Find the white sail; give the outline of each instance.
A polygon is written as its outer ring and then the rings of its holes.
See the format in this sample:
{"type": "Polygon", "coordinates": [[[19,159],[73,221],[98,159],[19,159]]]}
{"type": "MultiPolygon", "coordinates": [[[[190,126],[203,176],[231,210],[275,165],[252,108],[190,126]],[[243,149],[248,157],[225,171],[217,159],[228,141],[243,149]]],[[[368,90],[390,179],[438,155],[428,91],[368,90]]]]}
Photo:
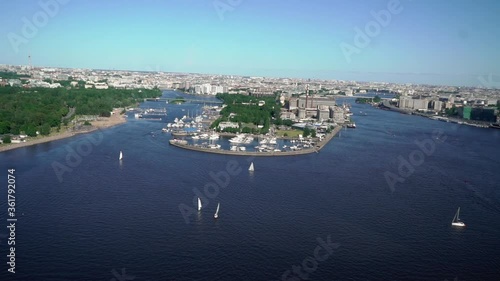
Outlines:
{"type": "Polygon", "coordinates": [[[214,214],[214,218],[218,218],[218,215],[220,204],[219,202],[217,206],[216,213],[214,214]]]}
{"type": "Polygon", "coordinates": [[[119,160],[122,160],[123,159],[123,155],[122,151],[120,151],[119,160]]]}
{"type": "Polygon", "coordinates": [[[254,166],[253,161],[250,165],[249,169],[247,170],[251,171],[254,171],[254,166]]]}
{"type": "Polygon", "coordinates": [[[201,210],[202,206],[200,198],[198,198],[198,210],[201,210]]]}
{"type": "Polygon", "coordinates": [[[452,224],[456,221],[458,210],[457,213],[456,212],[452,220],[452,224]]]}
{"type": "Polygon", "coordinates": [[[465,226],[465,223],[461,221],[460,220],[459,216],[460,208],[461,207],[459,207],[453,219],[451,224],[453,225],[451,226],[465,226]]]}

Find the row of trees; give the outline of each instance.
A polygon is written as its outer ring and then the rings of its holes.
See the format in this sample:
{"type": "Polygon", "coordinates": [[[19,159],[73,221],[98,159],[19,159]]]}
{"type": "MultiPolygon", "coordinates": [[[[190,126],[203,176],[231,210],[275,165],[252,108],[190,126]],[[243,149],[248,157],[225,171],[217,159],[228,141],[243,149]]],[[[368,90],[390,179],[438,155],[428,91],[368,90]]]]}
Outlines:
{"type": "Polygon", "coordinates": [[[14,72],[10,72],[0,71],[0,78],[5,79],[13,79],[26,78],[30,76],[28,75],[22,74],[18,74],[14,72]]]}
{"type": "Polygon", "coordinates": [[[109,116],[113,108],[129,106],[141,101],[145,98],[156,97],[161,95],[161,90],[135,90],[113,89],[100,90],[94,89],[74,89],[58,88],[54,89],[44,88],[37,88],[27,89],[16,87],[2,87],[0,90],[0,134],[19,134],[23,131],[26,135],[35,136],[38,130],[42,135],[48,135],[53,127],[60,127],[63,117],[67,115],[70,108],[75,108],[76,115],[88,115],[109,116]]]}
{"type": "Polygon", "coordinates": [[[316,130],[308,128],[309,127],[305,127],[303,130],[303,137],[307,137],[310,136],[314,138],[315,136],[316,138],[316,130]]]}
{"type": "Polygon", "coordinates": [[[363,104],[370,103],[372,102],[377,103],[381,102],[381,98],[377,95],[373,98],[356,98],[355,102],[358,103],[363,104]]]}

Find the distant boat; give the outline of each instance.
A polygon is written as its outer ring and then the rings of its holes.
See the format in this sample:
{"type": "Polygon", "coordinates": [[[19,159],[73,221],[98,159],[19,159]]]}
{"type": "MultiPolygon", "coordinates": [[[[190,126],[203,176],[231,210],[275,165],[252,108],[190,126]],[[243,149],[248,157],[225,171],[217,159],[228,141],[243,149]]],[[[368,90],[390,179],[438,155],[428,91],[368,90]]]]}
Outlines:
{"type": "Polygon", "coordinates": [[[249,169],[248,170],[252,172],[253,170],[254,172],[254,166],[253,161],[250,165],[249,169]]]}
{"type": "Polygon", "coordinates": [[[219,202],[217,206],[216,213],[214,214],[214,218],[217,219],[218,217],[218,215],[220,204],[219,202]]]}
{"type": "Polygon", "coordinates": [[[457,226],[464,227],[465,225],[465,223],[461,221],[459,217],[460,207],[459,207],[453,219],[451,224],[453,225],[451,226],[457,226]]]}
{"type": "Polygon", "coordinates": [[[119,160],[122,160],[123,159],[123,155],[122,151],[120,151],[119,160]]]}
{"type": "Polygon", "coordinates": [[[198,199],[198,211],[200,211],[202,207],[201,201],[199,197],[198,199]]]}

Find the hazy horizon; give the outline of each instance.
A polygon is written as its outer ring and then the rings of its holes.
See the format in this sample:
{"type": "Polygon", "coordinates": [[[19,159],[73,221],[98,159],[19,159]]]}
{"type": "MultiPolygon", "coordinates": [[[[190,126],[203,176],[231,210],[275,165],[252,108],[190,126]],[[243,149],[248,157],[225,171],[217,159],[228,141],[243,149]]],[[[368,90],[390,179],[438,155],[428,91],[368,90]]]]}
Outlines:
{"type": "Polygon", "coordinates": [[[456,86],[491,87],[491,76],[497,77],[500,72],[498,49],[500,38],[496,25],[500,2],[487,0],[476,3],[449,0],[436,2],[427,1],[385,0],[348,2],[319,0],[306,2],[293,0],[285,4],[260,0],[170,1],[146,1],[142,2],[42,0],[43,1],[6,2],[0,14],[3,18],[0,63],[12,65],[27,65],[30,54],[34,66],[141,71],[153,71],[251,76],[400,83],[456,86]]]}

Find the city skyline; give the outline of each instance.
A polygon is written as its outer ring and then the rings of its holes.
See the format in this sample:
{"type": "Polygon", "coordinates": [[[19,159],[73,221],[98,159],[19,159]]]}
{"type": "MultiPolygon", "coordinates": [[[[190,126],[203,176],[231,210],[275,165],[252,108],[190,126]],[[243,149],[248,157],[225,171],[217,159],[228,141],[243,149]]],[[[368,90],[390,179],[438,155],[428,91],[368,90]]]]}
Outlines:
{"type": "Polygon", "coordinates": [[[484,84],[500,73],[500,67],[494,63],[500,59],[496,51],[499,41],[495,15],[500,5],[493,1],[481,1],[482,5],[461,1],[419,2],[404,0],[380,0],[367,2],[317,1],[305,3],[301,1],[289,1],[286,5],[253,0],[220,0],[203,2],[191,1],[148,1],[144,3],[46,0],[38,2],[6,3],[1,12],[4,23],[0,28],[3,42],[0,46],[1,64],[27,65],[29,54],[35,66],[142,71],[152,71],[341,80],[461,86],[497,86],[484,84]]]}

